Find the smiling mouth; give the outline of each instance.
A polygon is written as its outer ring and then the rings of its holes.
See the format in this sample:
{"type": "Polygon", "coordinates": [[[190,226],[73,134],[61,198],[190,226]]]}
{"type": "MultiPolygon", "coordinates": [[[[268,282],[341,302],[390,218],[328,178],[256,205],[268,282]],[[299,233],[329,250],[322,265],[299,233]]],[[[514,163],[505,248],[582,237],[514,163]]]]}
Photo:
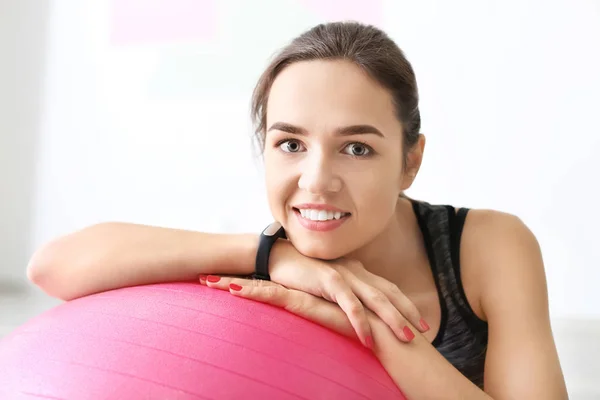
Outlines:
{"type": "Polygon", "coordinates": [[[322,222],[339,220],[344,219],[350,216],[351,214],[346,212],[323,210],[307,209],[303,209],[293,208],[296,213],[300,214],[302,218],[312,221],[317,222],[322,222]]]}

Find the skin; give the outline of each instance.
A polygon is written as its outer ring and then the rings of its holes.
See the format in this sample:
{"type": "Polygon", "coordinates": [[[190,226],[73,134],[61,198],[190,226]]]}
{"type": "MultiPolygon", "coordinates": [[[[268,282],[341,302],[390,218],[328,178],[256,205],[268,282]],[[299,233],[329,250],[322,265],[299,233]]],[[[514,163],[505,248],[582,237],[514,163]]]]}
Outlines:
{"type": "MultiPolygon", "coordinates": [[[[345,61],[308,61],[293,64],[280,73],[271,89],[267,111],[267,129],[264,155],[269,205],[275,219],[281,222],[295,248],[305,256],[326,260],[349,258],[360,261],[365,270],[389,281],[415,304],[432,329],[421,332],[409,323],[416,336],[409,344],[403,343],[377,315],[367,310],[375,343],[374,352],[388,372],[408,398],[463,398],[489,398],[502,399],[525,398],[564,399],[568,397],[550,326],[546,283],[543,262],[536,238],[520,219],[508,214],[490,210],[471,210],[467,217],[461,242],[461,277],[467,298],[476,315],[489,323],[489,339],[485,370],[485,392],[474,386],[439,354],[431,344],[439,329],[441,312],[434,282],[418,225],[409,201],[400,196],[412,183],[421,164],[425,141],[423,136],[409,152],[403,169],[402,128],[396,117],[389,92],[352,63],[345,61]],[[342,227],[330,232],[311,232],[299,224],[293,208],[297,203],[325,203],[352,213],[342,227]],[[381,135],[370,133],[343,135],[338,131],[353,124],[374,126],[381,135]]],[[[212,277],[213,282],[201,281],[210,286],[227,290],[234,294],[277,305],[350,336],[354,335],[351,324],[339,306],[312,295],[274,283],[212,277]]]]}
{"type": "MultiPolygon", "coordinates": [[[[374,261],[394,259],[385,238],[405,236],[398,219],[398,195],[412,183],[402,167],[402,126],[394,114],[391,95],[354,65],[346,62],[312,61],[293,64],[280,73],[271,88],[267,110],[267,130],[264,153],[267,194],[271,211],[276,220],[280,221],[297,249],[306,256],[328,260],[350,255],[359,260],[370,258],[374,261]],[[300,225],[292,209],[293,205],[303,203],[326,203],[353,214],[346,223],[334,231],[321,233],[307,230],[300,225]],[[381,136],[373,133],[346,135],[336,132],[341,128],[355,125],[369,125],[381,132],[381,136]],[[300,133],[290,133],[293,129],[287,125],[293,126],[300,133]]],[[[412,166],[413,175],[421,159],[415,159],[412,166]]]]}

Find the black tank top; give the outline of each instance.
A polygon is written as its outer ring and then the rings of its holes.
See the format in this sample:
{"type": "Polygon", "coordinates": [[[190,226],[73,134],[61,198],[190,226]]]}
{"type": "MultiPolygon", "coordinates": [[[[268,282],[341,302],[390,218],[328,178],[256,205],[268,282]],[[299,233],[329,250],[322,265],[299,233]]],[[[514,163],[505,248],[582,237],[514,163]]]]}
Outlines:
{"type": "Polygon", "coordinates": [[[447,205],[432,205],[426,202],[412,200],[413,207],[421,230],[440,301],[441,313],[441,322],[439,330],[432,344],[442,355],[464,375],[479,387],[483,389],[483,376],[488,338],[488,324],[476,316],[468,302],[462,285],[459,260],[460,239],[468,209],[462,208],[456,211],[455,207],[447,205]]]}

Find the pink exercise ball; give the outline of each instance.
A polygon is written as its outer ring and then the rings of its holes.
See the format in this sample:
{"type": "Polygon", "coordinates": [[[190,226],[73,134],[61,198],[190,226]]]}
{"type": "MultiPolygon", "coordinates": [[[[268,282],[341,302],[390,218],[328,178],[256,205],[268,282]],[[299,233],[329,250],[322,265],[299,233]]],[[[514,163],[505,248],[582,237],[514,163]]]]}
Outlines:
{"type": "Polygon", "coordinates": [[[357,342],[279,308],[234,296],[226,292],[191,283],[172,283],[124,288],[88,296],[64,303],[32,319],[0,341],[0,399],[124,400],[149,399],[258,399],[262,400],[311,399],[405,399],[384,369],[370,351],[357,342]]]}

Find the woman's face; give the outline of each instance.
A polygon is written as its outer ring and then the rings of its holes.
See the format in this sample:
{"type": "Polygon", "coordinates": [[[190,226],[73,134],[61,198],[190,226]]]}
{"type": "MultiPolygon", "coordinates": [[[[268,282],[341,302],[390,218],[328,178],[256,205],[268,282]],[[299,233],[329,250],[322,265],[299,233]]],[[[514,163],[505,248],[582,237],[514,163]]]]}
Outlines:
{"type": "Polygon", "coordinates": [[[402,127],[396,116],[390,93],[355,65],[347,61],[329,61],[320,60],[294,63],[283,70],[277,77],[269,94],[264,155],[269,206],[275,219],[283,225],[289,238],[300,252],[306,256],[324,259],[335,259],[357,250],[369,243],[389,225],[394,215],[400,192],[406,188],[411,180],[404,176],[402,157],[402,127]]]}

